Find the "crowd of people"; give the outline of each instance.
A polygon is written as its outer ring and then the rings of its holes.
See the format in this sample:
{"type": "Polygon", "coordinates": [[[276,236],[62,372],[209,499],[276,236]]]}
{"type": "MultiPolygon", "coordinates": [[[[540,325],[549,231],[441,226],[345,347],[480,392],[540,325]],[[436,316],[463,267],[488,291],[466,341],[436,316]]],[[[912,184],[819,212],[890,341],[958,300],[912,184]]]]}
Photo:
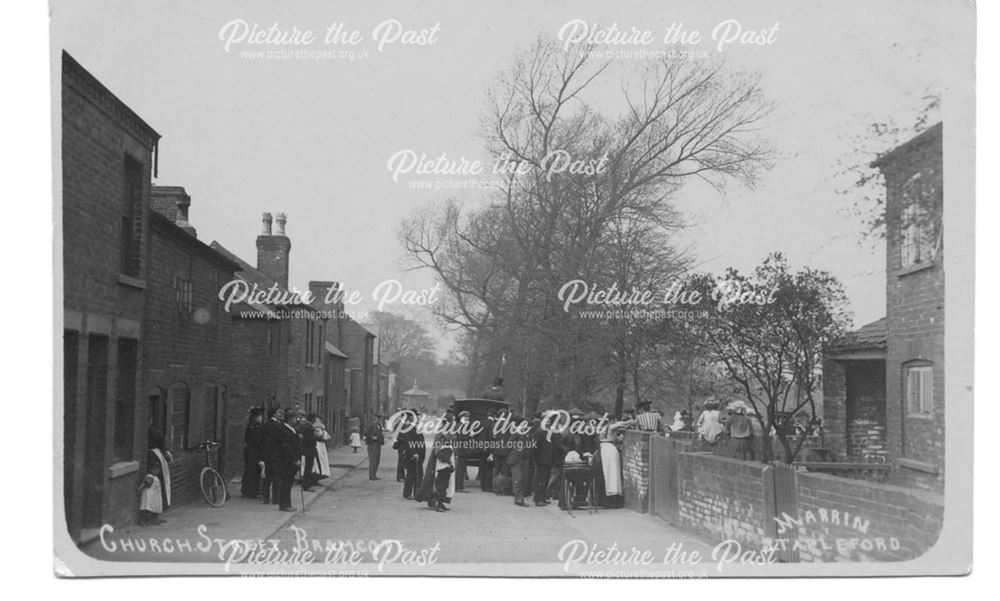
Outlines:
{"type": "Polygon", "coordinates": [[[466,411],[455,412],[451,407],[441,419],[441,425],[430,447],[413,422],[424,418],[415,412],[406,414],[392,446],[398,453],[397,481],[403,483],[402,498],[428,504],[427,508],[442,512],[448,511],[456,493],[468,492],[470,460],[477,464],[476,478],[481,491],[513,497],[514,504],[521,507],[550,505],[554,500],[565,510],[593,503],[606,509],[624,506],[621,450],[624,431],[628,429],[663,431],[659,414],[650,410],[649,403],[640,403],[635,411],[626,411],[622,419],[598,428],[597,421],[580,414],[570,414],[570,423],[560,428],[543,427],[544,414],[539,413],[528,419],[505,410],[490,410],[475,436],[468,433],[472,416],[466,411]],[[563,487],[564,474],[575,479],[572,487],[563,487]]]}
{"type": "Polygon", "coordinates": [[[292,504],[291,491],[297,475],[303,491],[308,492],[323,479],[330,475],[326,442],[331,438],[322,420],[315,414],[292,408],[274,407],[270,409],[257,408],[251,409],[244,439],[244,471],[241,487],[241,495],[246,498],[260,499],[265,504],[277,504],[280,511],[296,511],[292,504]]]}
{"type": "MultiPolygon", "coordinates": [[[[478,466],[475,475],[481,491],[511,497],[518,507],[546,506],[556,501],[561,509],[574,509],[592,504],[604,508],[623,507],[622,448],[625,430],[633,429],[654,432],[694,432],[698,442],[712,446],[727,438],[737,458],[754,460],[754,438],[759,436],[749,407],[739,401],[729,404],[723,414],[719,403],[711,398],[695,420],[688,411],[678,411],[668,426],[647,400],[636,404],[635,409],[625,409],[619,418],[598,428],[597,419],[578,413],[569,413],[570,422],[557,429],[543,427],[544,414],[538,413],[527,419],[506,409],[489,411],[475,436],[469,434],[470,413],[449,408],[441,419],[444,424],[429,446],[415,421],[425,419],[419,412],[405,413],[392,446],[397,453],[396,479],[403,484],[402,498],[426,504],[429,509],[446,513],[457,493],[470,492],[469,462],[478,466]],[[564,486],[565,477],[573,486],[564,486]]],[[[293,408],[251,408],[244,436],[244,470],[241,487],[242,496],[278,506],[279,511],[294,512],[291,491],[297,477],[303,491],[309,491],[331,473],[326,442],[331,438],[320,416],[293,408]]],[[[140,486],[140,523],[147,524],[161,523],[159,516],[170,504],[170,455],[162,436],[150,429],[148,471],[140,486]]],[[[386,427],[380,417],[371,415],[363,434],[355,427],[348,442],[356,454],[366,444],[370,480],[377,480],[386,427]]]]}
{"type": "MultiPolygon", "coordinates": [[[[686,410],[679,411],[675,414],[673,423],[669,427],[670,432],[690,432],[694,434],[696,444],[701,448],[719,449],[733,457],[745,460],[755,460],[758,440],[767,441],[760,423],[754,416],[755,412],[745,401],[739,400],[724,404],[711,397],[704,404],[696,419],[686,410]]],[[[812,419],[801,411],[789,425],[790,433],[796,436],[814,434],[822,430],[821,420],[812,419]]],[[[775,435],[773,426],[769,435],[775,435]]]]}

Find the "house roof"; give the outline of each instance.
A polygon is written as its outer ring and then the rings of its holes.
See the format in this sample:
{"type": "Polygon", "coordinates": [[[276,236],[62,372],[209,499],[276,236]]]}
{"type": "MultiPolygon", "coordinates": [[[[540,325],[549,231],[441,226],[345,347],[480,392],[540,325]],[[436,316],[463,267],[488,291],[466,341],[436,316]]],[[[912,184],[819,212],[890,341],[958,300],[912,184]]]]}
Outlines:
{"type": "Polygon", "coordinates": [[[64,50],[62,54],[62,71],[63,85],[69,85],[86,97],[100,110],[136,136],[137,139],[151,149],[157,145],[160,135],[125,103],[121,100],[68,53],[64,50]]]}
{"type": "Polygon", "coordinates": [[[229,255],[221,252],[213,246],[206,244],[186,231],[166,216],[150,209],[150,225],[165,234],[170,236],[176,241],[188,247],[208,259],[229,270],[240,271],[243,267],[229,255]]]}
{"type": "Polygon", "coordinates": [[[887,318],[884,317],[847,334],[840,339],[829,345],[828,350],[834,352],[857,350],[882,350],[886,348],[887,332],[887,318]]]}
{"type": "Polygon", "coordinates": [[[894,161],[901,155],[924,143],[928,142],[941,137],[943,129],[943,122],[939,122],[909,140],[882,154],[869,165],[872,167],[881,167],[887,163],[894,161]]]}
{"type": "Polygon", "coordinates": [[[429,397],[431,394],[416,387],[416,383],[414,383],[414,387],[402,393],[403,396],[412,396],[429,397]]]}
{"type": "Polygon", "coordinates": [[[333,355],[344,359],[348,359],[349,357],[334,345],[328,342],[325,342],[325,349],[328,353],[333,355]]]}

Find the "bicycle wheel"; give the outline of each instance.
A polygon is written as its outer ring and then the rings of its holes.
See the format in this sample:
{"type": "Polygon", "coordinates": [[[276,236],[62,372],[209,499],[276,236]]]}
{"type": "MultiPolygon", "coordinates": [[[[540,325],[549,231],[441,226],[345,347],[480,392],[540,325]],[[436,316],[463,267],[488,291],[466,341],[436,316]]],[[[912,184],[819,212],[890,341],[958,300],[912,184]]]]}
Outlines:
{"type": "Polygon", "coordinates": [[[202,495],[209,504],[214,507],[221,507],[226,503],[227,494],[225,482],[221,475],[214,468],[206,467],[202,469],[200,476],[200,484],[202,495]]]}

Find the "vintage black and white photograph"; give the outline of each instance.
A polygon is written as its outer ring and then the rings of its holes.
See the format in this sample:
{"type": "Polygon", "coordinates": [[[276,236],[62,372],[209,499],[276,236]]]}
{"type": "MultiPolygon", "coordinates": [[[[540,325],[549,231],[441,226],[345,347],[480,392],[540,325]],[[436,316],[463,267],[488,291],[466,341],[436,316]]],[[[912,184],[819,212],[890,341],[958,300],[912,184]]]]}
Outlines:
{"type": "Polygon", "coordinates": [[[55,246],[54,561],[57,576],[247,575],[552,577],[587,579],[952,575],[968,573],[972,560],[972,490],[975,6],[958,0],[505,2],[334,2],[55,0],[50,5],[55,246]]]}

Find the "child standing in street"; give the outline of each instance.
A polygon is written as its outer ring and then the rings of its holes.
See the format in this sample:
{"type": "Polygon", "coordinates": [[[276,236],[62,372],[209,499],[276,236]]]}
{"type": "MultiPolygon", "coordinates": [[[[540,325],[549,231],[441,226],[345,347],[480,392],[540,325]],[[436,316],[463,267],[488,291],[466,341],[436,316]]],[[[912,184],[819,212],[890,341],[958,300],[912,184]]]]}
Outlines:
{"type": "Polygon", "coordinates": [[[361,438],[360,433],[358,428],[353,428],[351,433],[350,440],[350,445],[353,449],[353,453],[357,453],[361,446],[361,438]]]}

